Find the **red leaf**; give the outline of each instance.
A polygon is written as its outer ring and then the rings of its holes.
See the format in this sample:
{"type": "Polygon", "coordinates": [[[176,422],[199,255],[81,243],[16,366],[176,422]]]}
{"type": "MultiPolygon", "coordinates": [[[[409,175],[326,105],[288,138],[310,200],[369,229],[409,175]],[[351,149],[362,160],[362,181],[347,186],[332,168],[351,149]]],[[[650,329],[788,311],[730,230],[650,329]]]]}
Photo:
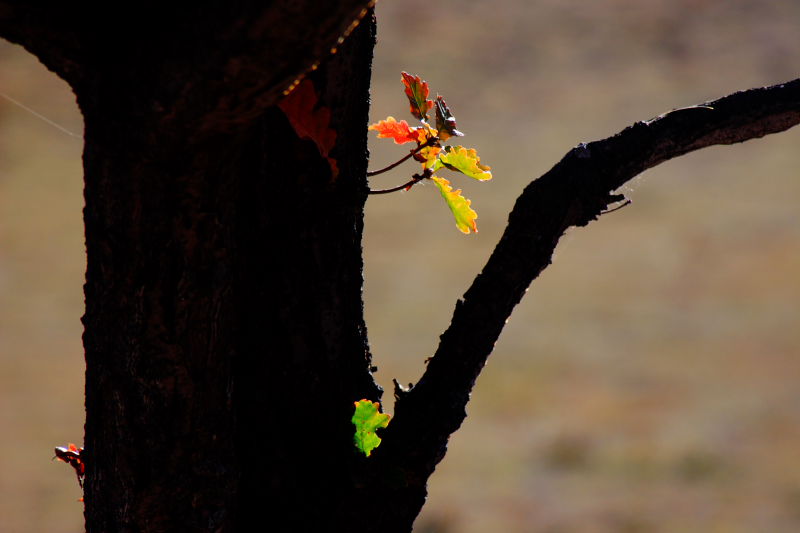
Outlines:
{"type": "Polygon", "coordinates": [[[80,487],[83,487],[83,482],[85,475],[85,458],[82,454],[83,452],[83,448],[78,448],[74,443],[69,443],[67,447],[56,447],[54,452],[55,454],[55,458],[72,466],[76,473],[80,487]]]}
{"type": "Polygon", "coordinates": [[[429,88],[428,83],[424,81],[418,76],[414,76],[406,72],[402,72],[402,81],[405,87],[405,91],[410,103],[410,111],[416,119],[428,121],[428,112],[434,105],[433,101],[427,99],[429,94],[429,88]]]}
{"type": "Polygon", "coordinates": [[[298,137],[312,140],[316,145],[321,155],[328,160],[334,180],[338,175],[338,166],[336,160],[328,156],[336,143],[337,132],[330,127],[331,112],[329,108],[319,105],[319,99],[312,82],[307,77],[285,97],[278,103],[278,107],[285,113],[298,137]]]}
{"type": "Polygon", "coordinates": [[[436,105],[436,126],[441,140],[444,141],[453,136],[463,136],[464,134],[456,129],[457,128],[456,121],[442,96],[437,96],[436,105]]]}

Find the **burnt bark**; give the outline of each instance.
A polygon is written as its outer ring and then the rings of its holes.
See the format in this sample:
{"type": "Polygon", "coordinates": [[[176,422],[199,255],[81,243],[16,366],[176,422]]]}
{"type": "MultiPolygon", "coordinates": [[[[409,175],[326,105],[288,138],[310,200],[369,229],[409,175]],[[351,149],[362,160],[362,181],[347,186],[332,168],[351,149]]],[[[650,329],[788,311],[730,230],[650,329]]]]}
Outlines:
{"type": "Polygon", "coordinates": [[[257,2],[190,10],[144,4],[132,10],[123,26],[99,10],[48,10],[22,4],[0,3],[0,32],[32,51],[72,85],[85,120],[85,211],[87,261],[84,347],[86,353],[85,518],[88,532],[251,531],[255,523],[275,531],[325,531],[354,504],[350,463],[357,461],[351,419],[354,400],[379,397],[380,390],[372,379],[361,298],[362,276],[361,239],[366,192],[366,141],[374,20],[366,11],[369,1],[343,2],[257,2]],[[329,109],[337,143],[328,155],[336,161],[336,174],[313,140],[300,137],[277,102],[306,72],[321,106],[329,109]]]}
{"type": "Polygon", "coordinates": [[[272,531],[408,532],[425,501],[427,480],[446,452],[448,437],[461,425],[472,388],[507,318],[532,281],[548,264],[560,236],[570,227],[586,225],[620,197],[612,191],[643,170],[706,145],[735,143],[787,129],[800,122],[800,81],[745,92],[641,122],[611,138],[578,146],[544,176],[530,183],[518,200],[499,245],[455,310],[453,320],[420,382],[410,391],[396,390],[396,415],[370,459],[356,452],[350,420],[355,399],[379,399],[381,391],[370,375],[371,361],[363,317],[361,241],[366,185],[368,90],[375,25],[366,0],[246,2],[185,9],[148,2],[131,4],[125,25],[103,10],[0,0],[0,34],[26,47],[73,86],[85,120],[85,212],[87,256],[85,334],[86,363],[85,512],[88,532],[250,531],[257,523],[272,531]],[[337,141],[329,154],[299,132],[278,103],[303,75],[311,82],[320,105],[330,110],[337,141]]]}

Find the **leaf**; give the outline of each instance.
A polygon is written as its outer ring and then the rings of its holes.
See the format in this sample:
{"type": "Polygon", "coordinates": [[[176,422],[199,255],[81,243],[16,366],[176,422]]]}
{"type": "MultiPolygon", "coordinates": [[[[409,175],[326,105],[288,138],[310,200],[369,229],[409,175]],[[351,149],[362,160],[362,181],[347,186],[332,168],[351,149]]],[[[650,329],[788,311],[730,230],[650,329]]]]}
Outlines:
{"type": "Polygon", "coordinates": [[[428,112],[434,105],[433,101],[427,99],[429,94],[429,88],[428,83],[424,81],[418,76],[414,76],[406,72],[402,72],[402,81],[405,87],[405,91],[410,103],[410,112],[416,119],[429,121],[428,112]]]}
{"type": "Polygon", "coordinates": [[[436,109],[436,126],[439,133],[439,138],[444,141],[451,137],[455,136],[460,137],[464,135],[464,134],[456,129],[456,121],[450,110],[446,104],[442,96],[437,96],[437,99],[435,103],[436,109]]]}
{"type": "Polygon", "coordinates": [[[385,119],[369,126],[368,130],[376,130],[378,133],[378,138],[392,138],[396,144],[403,144],[409,142],[419,142],[418,130],[423,128],[411,128],[405,120],[398,121],[390,116],[385,119]]]}
{"type": "Polygon", "coordinates": [[[312,140],[316,145],[321,155],[327,159],[334,179],[339,176],[337,161],[328,155],[336,144],[337,132],[330,127],[331,112],[329,108],[319,105],[319,100],[312,81],[306,78],[278,103],[278,107],[283,111],[299,138],[312,140]]]}
{"type": "Polygon", "coordinates": [[[376,433],[377,429],[387,427],[391,416],[379,412],[380,403],[363,399],[355,403],[355,412],[352,418],[352,423],[356,426],[356,430],[354,439],[356,447],[367,456],[370,456],[372,450],[380,444],[381,440],[376,433]]]}
{"type": "Polygon", "coordinates": [[[442,148],[434,145],[423,148],[413,155],[416,160],[422,163],[424,169],[431,169],[432,173],[442,166],[441,162],[438,158],[439,153],[441,152],[442,148]]]}
{"type": "Polygon", "coordinates": [[[77,447],[74,443],[69,443],[67,447],[55,447],[55,458],[68,464],[75,470],[79,485],[83,488],[83,482],[85,475],[85,456],[82,455],[84,449],[77,447]]]}
{"type": "Polygon", "coordinates": [[[460,189],[453,191],[448,180],[433,175],[431,178],[439,189],[448,206],[453,213],[458,229],[464,233],[469,235],[470,231],[477,233],[477,226],[475,221],[479,215],[470,207],[471,201],[463,197],[460,189]]]}
{"type": "Polygon", "coordinates": [[[467,149],[461,146],[449,147],[445,147],[445,153],[440,155],[440,159],[445,166],[452,170],[458,171],[477,180],[484,181],[492,179],[492,175],[489,171],[491,167],[481,164],[475,149],[467,149]]]}
{"type": "Polygon", "coordinates": [[[435,141],[434,145],[439,145],[438,140],[438,131],[430,126],[430,125],[423,121],[421,126],[417,128],[412,128],[416,137],[417,142],[421,145],[427,142],[431,141],[435,141]]]}

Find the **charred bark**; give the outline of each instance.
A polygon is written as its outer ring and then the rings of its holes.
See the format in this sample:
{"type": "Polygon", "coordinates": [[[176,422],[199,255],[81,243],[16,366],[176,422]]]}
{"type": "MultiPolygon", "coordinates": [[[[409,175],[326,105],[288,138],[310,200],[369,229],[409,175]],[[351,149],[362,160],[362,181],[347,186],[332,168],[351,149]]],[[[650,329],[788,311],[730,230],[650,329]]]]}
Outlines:
{"type": "Polygon", "coordinates": [[[559,237],[570,227],[586,225],[619,197],[612,191],[640,172],[668,159],[714,144],[729,144],[781,131],[800,122],[800,82],[748,91],[641,122],[611,138],[577,147],[549,172],[526,188],[511,214],[506,232],[480,275],[456,306],[452,322],[419,383],[410,391],[397,390],[396,413],[382,444],[368,460],[354,449],[350,419],[355,399],[378,399],[381,391],[370,375],[371,361],[363,318],[361,240],[366,186],[368,89],[375,26],[366,0],[243,2],[234,10],[221,3],[215,7],[184,9],[152,3],[136,4],[126,25],[118,25],[104,11],[0,0],[0,34],[26,47],[73,86],[85,120],[85,212],[87,257],[85,330],[86,372],[86,519],[88,532],[250,531],[255,523],[275,531],[408,532],[425,501],[427,480],[446,451],[448,437],[462,424],[470,392],[507,318],[532,281],[548,264],[559,237]],[[330,110],[337,141],[328,154],[298,130],[278,104],[282,94],[307,73],[319,104],[330,110]],[[359,502],[376,503],[365,518],[359,502]]]}
{"type": "Polygon", "coordinates": [[[26,5],[0,4],[0,31],[35,53],[73,86],[85,121],[85,216],[87,257],[85,330],[86,372],[85,511],[88,532],[251,531],[253,524],[267,524],[275,531],[323,531],[352,504],[353,484],[349,464],[358,459],[352,443],[352,401],[380,395],[372,377],[361,303],[362,272],[361,241],[366,184],[366,132],[374,23],[370,14],[355,28],[368,1],[294,2],[253,3],[235,12],[227,7],[185,12],[173,7],[144,6],[130,14],[139,27],[132,33],[96,11],[52,13],[26,5]],[[330,110],[337,141],[329,156],[336,160],[336,173],[313,140],[300,137],[276,101],[306,71],[321,105],[330,110]]]}

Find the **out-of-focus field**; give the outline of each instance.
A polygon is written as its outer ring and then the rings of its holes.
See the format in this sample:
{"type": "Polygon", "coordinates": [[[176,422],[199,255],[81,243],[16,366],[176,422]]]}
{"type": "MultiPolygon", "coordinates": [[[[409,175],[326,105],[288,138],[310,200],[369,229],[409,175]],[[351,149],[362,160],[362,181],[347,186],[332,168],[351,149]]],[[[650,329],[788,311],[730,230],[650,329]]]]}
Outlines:
{"type": "MultiPolygon", "coordinates": [[[[570,233],[560,242],[554,264],[541,275],[512,317],[476,387],[464,426],[451,440],[450,451],[430,482],[430,499],[416,525],[417,533],[549,532],[800,532],[800,128],[741,145],[708,149],[651,169],[624,189],[634,204],[570,233]]],[[[391,378],[415,382],[448,322],[453,307],[498,240],[513,201],[527,182],[546,171],[577,143],[605,138],[637,120],[748,88],[800,77],[800,3],[783,0],[657,0],[586,2],[569,1],[382,0],[378,5],[379,33],[373,84],[373,121],[392,115],[410,120],[399,80],[401,69],[423,75],[453,108],[466,145],[477,149],[496,177],[487,184],[448,175],[479,211],[479,235],[461,236],[433,186],[368,200],[365,243],[367,323],[387,407],[391,413],[391,378]]],[[[0,455],[0,532],[74,533],[83,529],[78,487],[68,467],[49,461],[54,445],[83,439],[83,361],[80,341],[84,260],[81,215],[81,142],[6,101],[0,99],[0,429],[5,449],[0,455]]],[[[82,122],[68,87],[17,47],[2,42],[0,46],[0,90],[79,135],[82,122]]],[[[371,142],[374,169],[406,152],[388,141],[371,142]]],[[[403,183],[414,167],[410,163],[401,170],[372,179],[376,188],[403,183]]]]}
{"type": "MultiPolygon", "coordinates": [[[[0,97],[0,432],[5,450],[0,454],[0,531],[4,533],[75,533],[83,530],[81,493],[69,466],[50,461],[54,446],[83,441],[83,408],[84,364],[81,341],[85,259],[82,218],[82,139],[71,136],[0,97]]],[[[83,122],[69,87],[19,47],[0,40],[0,91],[80,136],[83,122]]]]}

